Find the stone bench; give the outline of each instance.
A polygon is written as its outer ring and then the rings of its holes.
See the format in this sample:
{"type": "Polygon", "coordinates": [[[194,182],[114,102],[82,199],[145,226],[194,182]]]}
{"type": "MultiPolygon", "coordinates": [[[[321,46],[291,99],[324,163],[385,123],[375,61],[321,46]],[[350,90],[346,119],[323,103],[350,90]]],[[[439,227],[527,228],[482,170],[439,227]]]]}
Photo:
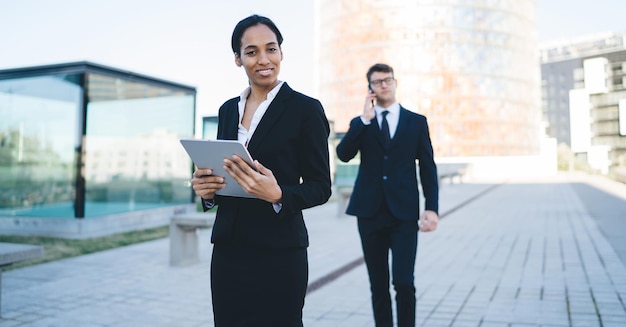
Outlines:
{"type": "Polygon", "coordinates": [[[437,163],[438,177],[440,185],[444,180],[448,180],[450,184],[454,184],[455,178],[459,183],[463,183],[463,179],[467,172],[469,165],[468,163],[437,163]]]}
{"type": "Polygon", "coordinates": [[[0,313],[2,312],[1,308],[2,300],[1,296],[2,292],[2,270],[3,268],[22,261],[38,258],[44,256],[44,251],[42,246],[30,245],[24,244],[8,243],[0,242],[0,313]]]}
{"type": "Polygon", "coordinates": [[[208,213],[194,212],[188,213],[178,214],[172,217],[170,221],[169,235],[170,241],[170,255],[169,260],[171,266],[186,266],[198,263],[199,259],[198,229],[203,228],[208,228],[212,227],[215,219],[215,213],[208,213]]]}
{"type": "Polygon", "coordinates": [[[455,177],[457,179],[459,183],[463,183],[463,177],[465,173],[465,169],[460,169],[456,170],[439,173],[438,179],[439,177],[440,185],[445,179],[449,179],[450,184],[454,184],[455,177]]]}

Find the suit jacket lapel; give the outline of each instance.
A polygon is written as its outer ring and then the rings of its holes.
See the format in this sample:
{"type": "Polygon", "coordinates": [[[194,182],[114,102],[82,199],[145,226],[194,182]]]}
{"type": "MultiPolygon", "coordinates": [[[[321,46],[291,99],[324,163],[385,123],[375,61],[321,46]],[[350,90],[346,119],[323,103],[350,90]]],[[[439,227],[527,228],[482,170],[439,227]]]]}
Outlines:
{"type": "Polygon", "coordinates": [[[381,127],[379,122],[378,121],[378,116],[379,115],[375,114],[374,118],[371,122],[371,124],[375,124],[376,128],[375,127],[376,135],[376,139],[384,149],[385,146],[385,143],[381,127]]]}
{"type": "Polygon", "coordinates": [[[284,83],[261,119],[252,137],[249,142],[248,147],[249,151],[252,152],[263,144],[263,139],[271,132],[272,128],[284,111],[288,109],[285,103],[294,91],[284,81],[284,83]]]}
{"type": "MultiPolygon", "coordinates": [[[[403,112],[402,114],[403,109],[404,108],[400,107],[399,114],[399,119],[395,134],[394,135],[391,139],[387,147],[391,147],[395,142],[393,141],[397,139],[399,134],[404,128],[408,128],[407,122],[403,122],[403,112]]],[[[375,117],[372,123],[375,123],[377,127],[377,139],[380,144],[384,147],[385,146],[385,142],[381,126],[378,122],[378,115],[375,115],[375,117]]]]}
{"type": "MultiPolygon", "coordinates": [[[[409,127],[410,129],[409,123],[407,119],[403,119],[406,114],[405,110],[401,105],[399,111],[398,124],[395,133],[391,140],[389,144],[389,147],[391,147],[398,143],[398,142],[395,141],[398,140],[402,139],[402,135],[409,127]]],[[[380,133],[381,135],[381,142],[382,140],[382,133],[380,133]]]]}
{"type": "Polygon", "coordinates": [[[228,140],[237,140],[238,138],[239,115],[238,108],[238,97],[237,100],[234,100],[230,103],[233,104],[229,106],[224,114],[223,120],[223,124],[219,127],[223,128],[222,134],[222,138],[228,140]]]}

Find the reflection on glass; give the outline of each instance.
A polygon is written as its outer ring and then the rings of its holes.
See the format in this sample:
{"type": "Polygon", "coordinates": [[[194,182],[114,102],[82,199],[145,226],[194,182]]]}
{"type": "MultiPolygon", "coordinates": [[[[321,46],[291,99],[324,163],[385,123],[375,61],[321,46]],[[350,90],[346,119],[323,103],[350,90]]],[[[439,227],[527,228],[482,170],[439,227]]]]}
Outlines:
{"type": "Polygon", "coordinates": [[[203,126],[202,133],[203,139],[209,139],[213,140],[217,138],[218,124],[218,117],[216,116],[206,116],[208,117],[203,117],[203,126]]]}
{"type": "Polygon", "coordinates": [[[74,163],[78,121],[77,123],[79,101],[82,96],[81,88],[76,84],[76,75],[69,76],[28,78],[0,81],[0,148],[0,215],[50,216],[55,217],[73,217],[73,201],[75,193],[75,172],[74,163]]]}
{"type": "Polygon", "coordinates": [[[93,97],[87,108],[87,133],[85,144],[86,216],[107,214],[152,208],[167,205],[189,203],[190,193],[188,183],[191,164],[179,143],[180,138],[191,137],[193,127],[194,95],[149,85],[130,82],[94,74],[89,74],[88,79],[90,93],[93,97]]]}
{"type": "Polygon", "coordinates": [[[0,216],[16,216],[60,218],[92,217],[158,207],[190,203],[192,194],[188,181],[191,173],[191,162],[179,143],[179,139],[193,137],[195,90],[147,80],[143,82],[82,71],[76,74],[58,75],[45,71],[36,77],[0,79],[0,216]],[[83,99],[87,99],[85,121],[83,122],[83,99]]]}

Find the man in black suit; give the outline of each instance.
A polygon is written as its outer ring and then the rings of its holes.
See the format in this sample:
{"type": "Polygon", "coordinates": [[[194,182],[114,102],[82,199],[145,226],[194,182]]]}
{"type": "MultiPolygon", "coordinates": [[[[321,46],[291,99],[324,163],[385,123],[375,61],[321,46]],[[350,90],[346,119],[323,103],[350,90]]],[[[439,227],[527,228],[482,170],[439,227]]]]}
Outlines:
{"type": "Polygon", "coordinates": [[[392,67],[385,64],[375,64],[367,72],[369,91],[362,114],[351,121],[349,129],[337,147],[337,156],[346,163],[360,153],[360,166],[346,214],[357,216],[359,233],[370,282],[374,315],[377,327],[394,325],[389,290],[389,250],[392,254],[392,281],[396,292],[397,316],[398,326],[415,326],[416,303],[414,277],[418,230],[428,232],[436,229],[438,221],[438,182],[436,166],[426,118],[401,107],[395,98],[396,84],[392,67]],[[420,219],[419,197],[416,161],[419,160],[419,174],[425,200],[425,210],[420,219]]]}

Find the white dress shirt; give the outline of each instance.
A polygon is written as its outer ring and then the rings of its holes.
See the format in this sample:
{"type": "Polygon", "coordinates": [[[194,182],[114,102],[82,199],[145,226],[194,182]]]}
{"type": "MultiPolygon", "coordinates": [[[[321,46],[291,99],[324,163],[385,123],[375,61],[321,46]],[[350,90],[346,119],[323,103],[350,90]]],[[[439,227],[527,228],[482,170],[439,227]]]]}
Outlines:
{"type": "MultiPolygon", "coordinates": [[[[251,87],[248,87],[241,93],[238,105],[239,114],[238,137],[238,141],[247,147],[247,146],[264,114],[284,83],[283,81],[279,81],[279,83],[267,94],[267,98],[258,106],[251,121],[250,128],[246,129],[242,124],[246,101],[251,91],[251,87]]],[[[277,214],[282,208],[282,203],[273,203],[273,208],[277,214]]]]}
{"type": "Polygon", "coordinates": [[[284,83],[283,81],[279,81],[278,85],[273,88],[267,95],[267,97],[258,107],[255,112],[251,121],[250,128],[249,130],[244,127],[241,123],[244,115],[245,105],[248,97],[251,91],[251,87],[248,87],[241,93],[240,98],[238,105],[239,116],[238,135],[238,141],[243,144],[247,146],[264,114],[284,83]]]}
{"type": "MultiPolygon", "coordinates": [[[[378,105],[375,105],[376,116],[380,129],[382,122],[382,113],[385,109],[389,112],[386,117],[389,127],[390,135],[392,139],[397,129],[399,118],[400,107],[399,103],[396,102],[386,108],[383,108],[378,105]]],[[[372,121],[366,121],[361,115],[361,120],[365,125],[369,125],[372,121]]]]}

